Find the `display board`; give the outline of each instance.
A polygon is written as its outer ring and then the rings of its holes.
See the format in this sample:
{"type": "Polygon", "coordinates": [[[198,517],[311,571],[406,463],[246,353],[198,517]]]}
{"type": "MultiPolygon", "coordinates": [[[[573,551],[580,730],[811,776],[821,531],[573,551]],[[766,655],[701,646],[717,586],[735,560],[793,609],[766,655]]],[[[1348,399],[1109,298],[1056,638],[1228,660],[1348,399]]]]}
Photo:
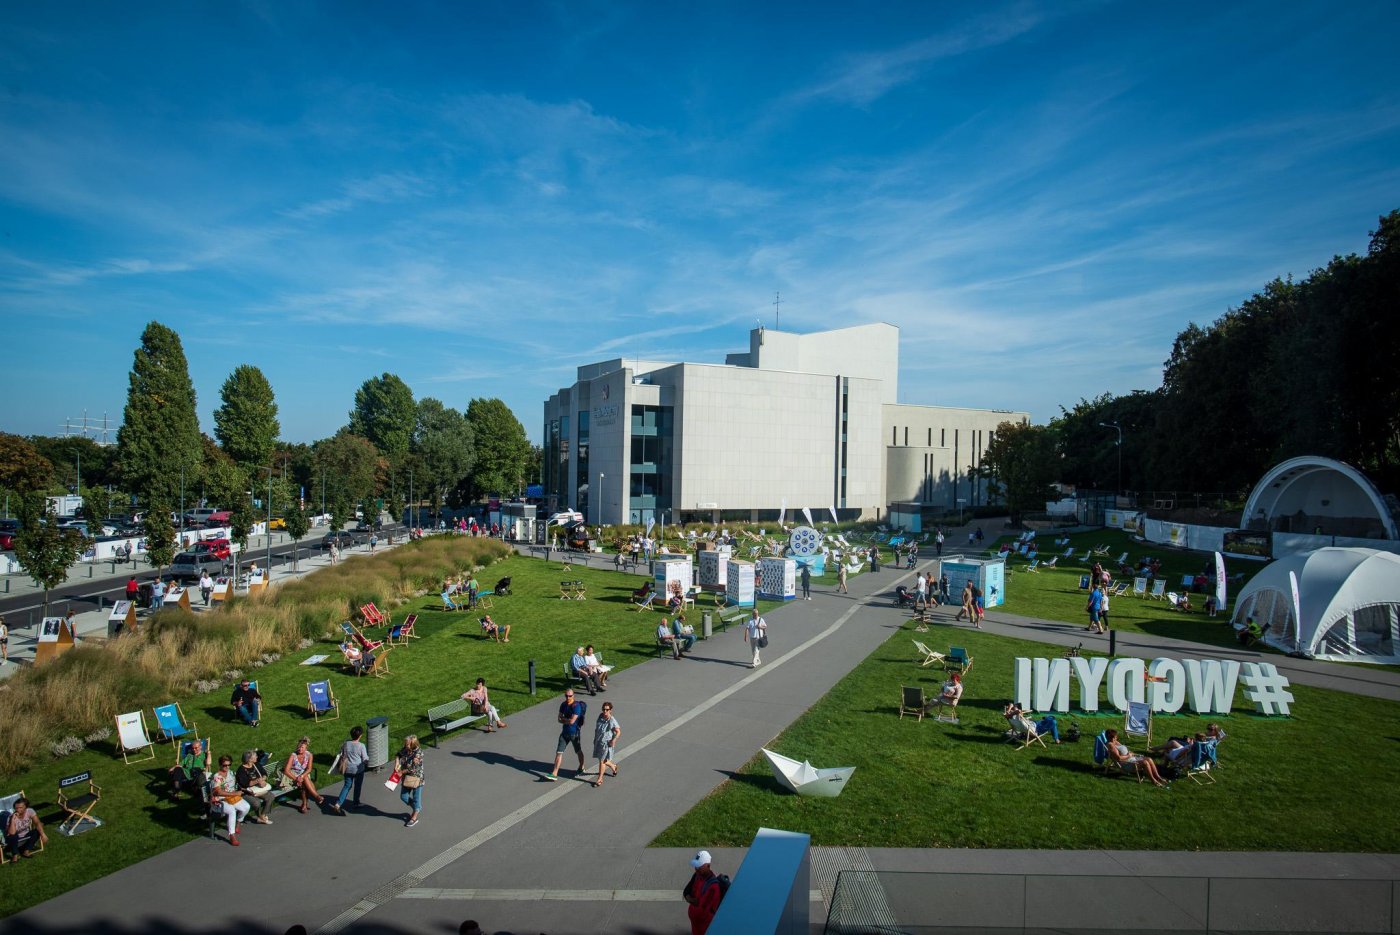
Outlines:
{"type": "Polygon", "coordinates": [[[702,587],[713,588],[725,588],[727,581],[727,569],[732,557],[732,550],[728,547],[720,547],[719,549],[698,551],[699,567],[699,583],[702,587]]]}
{"type": "Polygon", "coordinates": [[[726,601],[729,606],[752,607],[755,602],[755,566],[751,562],[736,560],[728,564],[726,575],[726,601]]]}
{"type": "Polygon", "coordinates": [[[74,648],[75,638],[72,629],[63,617],[46,617],[40,622],[34,665],[40,665],[74,648]]]}
{"type": "Polygon", "coordinates": [[[768,557],[760,559],[758,566],[758,596],[765,599],[778,600],[791,600],[795,598],[796,562],[793,558],[768,557]]]}
{"type": "Polygon", "coordinates": [[[663,598],[670,595],[670,587],[673,582],[678,582],[683,593],[687,593],[694,582],[693,564],[689,556],[661,556],[653,561],[654,588],[663,598]]]}
{"type": "Polygon", "coordinates": [[[984,607],[991,608],[1005,604],[1005,561],[1001,558],[979,558],[960,555],[946,557],[942,562],[942,573],[948,578],[950,598],[955,602],[959,601],[961,593],[968,580],[972,580],[975,586],[981,590],[984,598],[984,607]]]}

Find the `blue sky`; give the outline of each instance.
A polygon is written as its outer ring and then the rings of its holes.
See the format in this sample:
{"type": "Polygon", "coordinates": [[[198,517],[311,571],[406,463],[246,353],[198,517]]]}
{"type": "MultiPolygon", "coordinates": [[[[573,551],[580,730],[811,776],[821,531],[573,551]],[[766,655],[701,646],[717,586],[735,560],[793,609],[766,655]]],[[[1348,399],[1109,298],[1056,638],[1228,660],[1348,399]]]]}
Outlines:
{"type": "Polygon", "coordinates": [[[616,356],[722,362],[782,293],[781,328],[803,332],[880,319],[902,328],[901,402],[1025,409],[1042,422],[1084,397],[1156,387],[1174,335],[1190,321],[1209,322],[1278,275],[1304,276],[1336,254],[1363,250],[1378,215],[1400,206],[1400,72],[1393,61],[1400,9],[1394,2],[1177,4],[493,3],[261,3],[5,4],[0,10],[0,309],[6,340],[0,430],[52,434],[80,413],[121,415],[132,354],[146,321],[158,320],[181,332],[208,432],[223,379],[241,362],[262,367],[278,395],[285,438],[309,442],[344,425],[355,387],[385,370],[458,409],[477,396],[503,397],[538,441],[542,402],[584,363],[616,356]]]}

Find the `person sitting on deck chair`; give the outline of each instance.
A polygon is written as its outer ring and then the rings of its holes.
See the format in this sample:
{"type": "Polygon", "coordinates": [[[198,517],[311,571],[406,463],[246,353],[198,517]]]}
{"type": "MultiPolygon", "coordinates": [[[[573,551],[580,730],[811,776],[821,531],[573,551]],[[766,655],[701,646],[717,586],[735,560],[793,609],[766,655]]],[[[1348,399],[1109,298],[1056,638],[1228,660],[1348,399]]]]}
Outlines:
{"type": "Polygon", "coordinates": [[[925,714],[932,714],[935,708],[947,706],[955,709],[963,693],[963,687],[960,674],[954,672],[944,684],[939,695],[929,700],[924,707],[925,714]]]}
{"type": "Polygon", "coordinates": [[[509,642],[509,633],[511,628],[510,624],[502,626],[495,623],[489,614],[480,619],[480,624],[485,635],[489,636],[498,642],[509,642]]]}

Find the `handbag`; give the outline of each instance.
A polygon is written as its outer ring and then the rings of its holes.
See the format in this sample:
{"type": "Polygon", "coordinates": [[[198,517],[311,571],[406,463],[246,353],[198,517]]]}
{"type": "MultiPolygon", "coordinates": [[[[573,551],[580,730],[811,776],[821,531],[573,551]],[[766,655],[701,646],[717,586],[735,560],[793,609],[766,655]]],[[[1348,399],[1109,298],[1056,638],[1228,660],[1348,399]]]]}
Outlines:
{"type": "Polygon", "coordinates": [[[337,754],[329,768],[330,775],[342,775],[344,770],[344,757],[343,752],[337,754]]]}
{"type": "Polygon", "coordinates": [[[279,776],[278,788],[282,790],[292,789],[295,784],[291,776],[284,773],[279,776]]]}
{"type": "Polygon", "coordinates": [[[242,791],[223,795],[222,800],[226,805],[233,806],[242,801],[243,797],[242,791]]]}
{"type": "Polygon", "coordinates": [[[399,770],[396,767],[384,784],[387,789],[392,792],[397,790],[401,778],[399,770]]]}
{"type": "Polygon", "coordinates": [[[402,777],[402,784],[405,789],[413,789],[419,787],[422,783],[422,777],[416,775],[410,774],[402,777]]]}
{"type": "Polygon", "coordinates": [[[247,791],[256,796],[262,796],[271,791],[271,786],[264,782],[260,782],[260,783],[250,786],[247,791]]]}

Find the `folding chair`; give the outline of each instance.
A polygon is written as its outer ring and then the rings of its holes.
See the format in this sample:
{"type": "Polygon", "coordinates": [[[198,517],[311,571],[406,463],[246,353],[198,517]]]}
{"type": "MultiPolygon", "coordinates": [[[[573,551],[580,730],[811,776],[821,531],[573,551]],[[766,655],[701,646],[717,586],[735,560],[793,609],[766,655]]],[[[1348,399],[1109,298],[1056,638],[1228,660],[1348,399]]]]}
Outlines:
{"type": "Polygon", "coordinates": [[[922,687],[901,686],[901,700],[899,712],[901,720],[906,713],[914,716],[921,721],[924,714],[924,706],[928,703],[922,687]]]}
{"type": "Polygon", "coordinates": [[[1133,775],[1140,784],[1145,777],[1143,771],[1139,765],[1134,763],[1120,763],[1109,756],[1107,734],[1105,730],[1096,735],[1092,754],[1095,764],[1102,768],[1103,775],[1111,777],[1133,775]]]}
{"type": "Polygon", "coordinates": [[[161,739],[173,741],[186,736],[195,737],[199,736],[195,725],[192,721],[186,727],[179,704],[177,702],[161,706],[153,709],[161,739]]]}
{"type": "Polygon", "coordinates": [[[912,640],[913,643],[920,656],[915,660],[920,662],[921,667],[927,667],[934,664],[943,662],[946,658],[943,654],[933,651],[924,644],[917,640],[912,640]]]}
{"type": "Polygon", "coordinates": [[[642,599],[638,600],[635,597],[631,602],[631,609],[641,612],[652,608],[654,603],[657,591],[649,591],[642,599]]]}
{"type": "Polygon", "coordinates": [[[1191,760],[1187,770],[1187,777],[1198,784],[1214,784],[1215,780],[1212,770],[1218,767],[1217,750],[1218,739],[1196,741],[1191,750],[1191,760]]]}
{"type": "Polygon", "coordinates": [[[1132,584],[1132,592],[1134,596],[1141,598],[1147,597],[1147,579],[1142,577],[1134,577],[1132,584]]]}
{"type": "Polygon", "coordinates": [[[1142,737],[1147,745],[1150,746],[1152,733],[1152,714],[1150,706],[1145,702],[1130,702],[1125,713],[1124,737],[1142,737]]]}
{"type": "Polygon", "coordinates": [[[573,586],[574,582],[571,580],[561,580],[559,584],[559,600],[570,600],[573,596],[573,586]]]}
{"type": "Polygon", "coordinates": [[[417,614],[410,614],[400,623],[391,627],[387,638],[390,643],[406,644],[410,638],[418,638],[413,631],[416,625],[417,614]]]}
{"type": "Polygon", "coordinates": [[[952,646],[943,664],[946,672],[950,674],[955,672],[964,676],[969,672],[973,665],[973,658],[967,654],[965,648],[952,646]]]}
{"type": "MultiPolygon", "coordinates": [[[[21,789],[19,792],[0,798],[0,829],[6,826],[17,802],[21,798],[27,798],[21,789]]],[[[6,853],[6,846],[3,834],[0,834],[0,864],[6,863],[17,855],[6,853]]],[[[44,839],[38,839],[36,850],[44,851],[44,839]]]]}
{"type": "Polygon", "coordinates": [[[307,684],[308,702],[308,709],[313,715],[314,720],[319,721],[320,716],[325,715],[330,719],[338,719],[340,715],[338,704],[328,681],[312,682],[307,684]]]}
{"type": "Polygon", "coordinates": [[[1056,568],[1059,556],[1058,555],[1051,558],[1043,563],[1043,567],[1048,568],[1056,568]]]}
{"type": "Polygon", "coordinates": [[[1125,594],[1129,586],[1128,582],[1120,582],[1111,589],[1111,596],[1117,597],[1125,594]]]}
{"type": "Polygon", "coordinates": [[[453,601],[448,591],[444,590],[440,595],[443,605],[444,611],[454,611],[461,610],[464,606],[453,601]]]}
{"type": "Polygon", "coordinates": [[[1034,723],[1022,713],[1007,718],[1011,733],[1010,738],[1017,746],[1018,751],[1037,743],[1048,750],[1043,738],[1039,733],[1034,723]]]}
{"type": "Polygon", "coordinates": [[[140,762],[155,758],[154,742],[149,739],[142,711],[138,711],[117,715],[115,719],[119,738],[117,748],[125,763],[140,762]],[[130,755],[138,753],[142,750],[149,750],[149,756],[134,758],[130,755]]]}
{"type": "Polygon", "coordinates": [[[1146,596],[1151,599],[1160,600],[1164,599],[1165,595],[1165,590],[1166,580],[1160,578],[1155,580],[1153,588],[1146,596]]]}
{"type": "Polygon", "coordinates": [[[368,652],[379,649],[384,645],[383,641],[371,640],[366,637],[348,621],[341,623],[341,628],[348,638],[355,642],[363,651],[368,652]]]}
{"type": "Polygon", "coordinates": [[[488,610],[494,607],[493,597],[494,591],[482,591],[478,593],[476,601],[476,608],[488,610]]]}
{"type": "Polygon", "coordinates": [[[1107,556],[1110,547],[1106,544],[1101,544],[1093,549],[1091,553],[1094,556],[1107,556]]]}
{"type": "Polygon", "coordinates": [[[1040,563],[1038,559],[1031,562],[1023,568],[1024,571],[1032,573],[1037,573],[1037,567],[1040,563]]]}
{"type": "Polygon", "coordinates": [[[362,605],[359,609],[362,618],[365,622],[367,626],[383,626],[388,627],[391,623],[391,619],[389,615],[379,610],[375,603],[371,602],[366,605],[362,605]]]}
{"type": "Polygon", "coordinates": [[[1068,547],[1065,551],[1060,557],[1063,557],[1067,559],[1073,558],[1075,555],[1075,551],[1076,551],[1074,547],[1068,547]]]}
{"type": "Polygon", "coordinates": [[[86,771],[59,779],[57,800],[66,817],[59,827],[59,832],[69,837],[90,829],[81,826],[88,823],[93,828],[100,827],[102,822],[91,814],[92,810],[101,798],[101,788],[93,782],[91,772],[86,771]]]}
{"type": "Polygon", "coordinates": [[[1080,590],[1089,590],[1091,583],[1091,576],[1086,574],[1080,576],[1078,588],[1080,590]]]}

